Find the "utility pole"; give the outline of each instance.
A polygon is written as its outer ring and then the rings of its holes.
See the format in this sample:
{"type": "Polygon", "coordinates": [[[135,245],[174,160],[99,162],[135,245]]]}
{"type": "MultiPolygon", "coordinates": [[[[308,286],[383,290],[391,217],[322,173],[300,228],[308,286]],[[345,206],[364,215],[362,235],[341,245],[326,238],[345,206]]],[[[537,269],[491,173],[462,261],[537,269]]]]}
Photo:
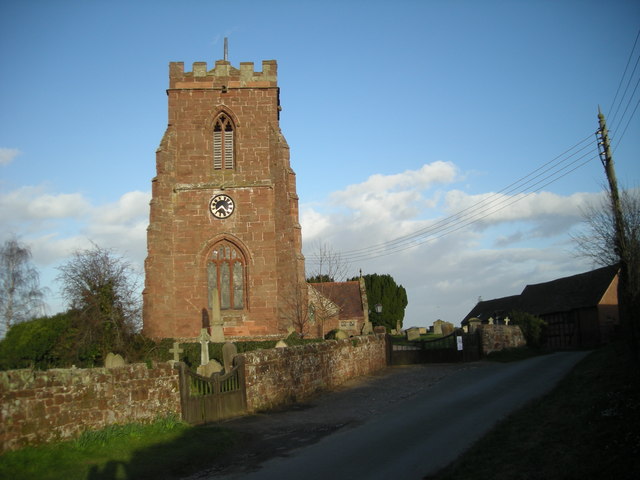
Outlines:
{"type": "Polygon", "coordinates": [[[596,133],[600,158],[604,168],[609,185],[610,195],[614,217],[616,233],[616,244],[617,254],[621,260],[626,250],[626,245],[624,227],[624,223],[613,159],[611,152],[607,126],[604,115],[598,107],[599,130],[596,133]]]}
{"type": "Polygon", "coordinates": [[[632,353],[636,361],[640,360],[639,344],[640,336],[640,326],[634,310],[639,304],[637,277],[637,259],[632,258],[625,232],[625,225],[618,188],[605,118],[599,107],[598,111],[599,129],[596,133],[600,158],[604,168],[609,185],[611,205],[615,227],[615,244],[616,254],[620,263],[618,286],[618,304],[620,319],[623,329],[627,330],[628,339],[630,344],[632,353]]]}

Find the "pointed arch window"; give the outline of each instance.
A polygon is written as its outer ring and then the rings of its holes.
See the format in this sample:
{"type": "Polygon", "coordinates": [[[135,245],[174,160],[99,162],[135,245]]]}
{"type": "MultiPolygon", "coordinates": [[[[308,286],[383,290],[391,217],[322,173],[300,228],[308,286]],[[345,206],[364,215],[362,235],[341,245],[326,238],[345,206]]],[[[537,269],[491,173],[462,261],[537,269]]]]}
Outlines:
{"type": "Polygon", "coordinates": [[[233,243],[226,241],[222,241],[215,245],[207,266],[208,286],[210,292],[215,288],[217,288],[221,310],[240,310],[245,308],[246,262],[242,253],[233,243]]]}
{"type": "Polygon", "coordinates": [[[234,148],[234,127],[229,117],[225,114],[221,114],[217,119],[214,125],[213,134],[213,162],[214,170],[231,169],[235,169],[234,148]]]}

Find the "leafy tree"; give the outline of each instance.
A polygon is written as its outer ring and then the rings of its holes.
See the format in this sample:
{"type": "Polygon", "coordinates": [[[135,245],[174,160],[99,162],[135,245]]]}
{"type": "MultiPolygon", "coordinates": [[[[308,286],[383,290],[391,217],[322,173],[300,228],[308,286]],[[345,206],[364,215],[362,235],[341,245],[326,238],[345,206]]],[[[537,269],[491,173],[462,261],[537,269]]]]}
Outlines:
{"type": "Polygon", "coordinates": [[[547,323],[545,321],[538,317],[528,313],[520,311],[512,311],[509,315],[512,324],[520,326],[528,346],[534,348],[539,348],[541,345],[542,332],[547,323]]]}
{"type": "Polygon", "coordinates": [[[91,356],[96,360],[111,351],[125,353],[130,338],[140,325],[141,303],[139,292],[140,277],[128,261],[111,250],[102,248],[94,244],[90,249],[76,251],[68,262],[60,267],[57,279],[62,283],[62,294],[78,318],[78,348],[86,350],[86,355],[91,356]]]}
{"type": "Polygon", "coordinates": [[[74,333],[71,316],[67,313],[61,313],[51,317],[42,317],[23,322],[12,327],[8,332],[6,336],[0,343],[0,369],[33,368],[47,369],[46,368],[69,366],[75,363],[77,358],[73,339],[74,333]]]}
{"type": "Polygon", "coordinates": [[[324,283],[335,282],[334,278],[329,276],[330,275],[323,274],[321,275],[315,275],[308,278],[307,277],[307,282],[312,283],[324,283]]]}
{"type": "Polygon", "coordinates": [[[15,237],[7,240],[0,248],[0,314],[1,318],[0,333],[0,338],[5,335],[11,326],[43,314],[45,306],[44,301],[44,289],[39,288],[39,276],[38,272],[31,262],[31,252],[28,247],[20,244],[15,237]]]}
{"type": "MultiPolygon", "coordinates": [[[[391,275],[387,274],[370,274],[362,276],[364,277],[369,307],[371,310],[370,319],[375,326],[385,326],[388,330],[395,329],[399,326],[401,329],[408,300],[405,288],[401,285],[397,284],[391,275]],[[382,312],[378,315],[373,308],[377,304],[382,304],[382,312]]],[[[351,280],[358,280],[357,276],[351,280]]]]}

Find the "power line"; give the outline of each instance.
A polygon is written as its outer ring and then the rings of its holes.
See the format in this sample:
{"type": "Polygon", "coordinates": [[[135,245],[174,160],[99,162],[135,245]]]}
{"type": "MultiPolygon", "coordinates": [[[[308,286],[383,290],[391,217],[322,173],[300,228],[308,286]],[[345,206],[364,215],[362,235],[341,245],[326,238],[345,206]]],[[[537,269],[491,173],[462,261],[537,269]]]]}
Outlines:
{"type": "MultiPolygon", "coordinates": [[[[365,260],[390,255],[441,237],[467,227],[520,201],[590,162],[597,157],[597,149],[593,146],[593,135],[591,134],[558,156],[497,192],[492,194],[475,204],[415,232],[389,241],[359,249],[345,251],[340,253],[341,258],[346,261],[365,260]],[[571,162],[567,161],[590,146],[593,148],[571,162]],[[592,140],[589,144],[566,156],[570,152],[588,140],[592,140]],[[525,193],[528,189],[535,188],[535,190],[525,193]],[[512,196],[507,196],[517,190],[512,196]],[[582,159],[589,157],[586,161],[582,159]]],[[[307,260],[311,263],[315,263],[318,259],[313,255],[308,255],[307,260]]]]}

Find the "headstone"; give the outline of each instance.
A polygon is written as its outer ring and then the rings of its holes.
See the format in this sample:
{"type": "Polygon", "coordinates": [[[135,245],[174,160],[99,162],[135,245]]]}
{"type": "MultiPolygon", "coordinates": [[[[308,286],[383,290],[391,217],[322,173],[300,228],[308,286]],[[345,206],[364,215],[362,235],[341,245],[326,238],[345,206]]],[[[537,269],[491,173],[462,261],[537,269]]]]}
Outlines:
{"type": "Polygon", "coordinates": [[[202,365],[198,366],[197,371],[198,374],[207,377],[211,377],[215,373],[221,372],[223,368],[221,364],[217,360],[211,359],[206,365],[202,365]]]}
{"type": "Polygon", "coordinates": [[[425,327],[419,327],[419,331],[420,335],[426,335],[427,333],[427,328],[425,327]]]}
{"type": "Polygon", "coordinates": [[[287,336],[289,336],[293,333],[296,333],[296,329],[292,326],[289,326],[287,329],[287,336]]]}
{"type": "Polygon", "coordinates": [[[345,331],[341,330],[337,330],[335,333],[335,337],[333,337],[337,340],[347,339],[348,338],[348,334],[345,331]]]}
{"type": "MultiPolygon", "coordinates": [[[[386,327],[382,326],[375,326],[373,330],[374,330],[374,333],[379,334],[381,333],[384,334],[386,333],[386,327]]],[[[393,335],[393,330],[392,333],[393,335]]]]}
{"type": "Polygon", "coordinates": [[[215,343],[222,343],[225,341],[223,327],[223,320],[221,315],[219,299],[217,287],[210,290],[210,299],[209,303],[211,307],[211,340],[215,343]]]}
{"type": "Polygon", "coordinates": [[[108,353],[105,359],[105,368],[109,368],[110,369],[124,366],[126,363],[124,359],[121,355],[118,354],[108,353]]]}
{"type": "Polygon", "coordinates": [[[448,335],[454,332],[455,328],[453,324],[449,322],[443,322],[442,327],[441,325],[442,335],[448,335]]]}
{"type": "Polygon", "coordinates": [[[209,351],[208,344],[211,338],[208,333],[206,328],[202,328],[200,334],[197,339],[201,346],[201,361],[200,365],[205,365],[209,363],[209,351]]]}
{"type": "Polygon", "coordinates": [[[504,319],[504,323],[505,325],[509,325],[510,319],[509,317],[505,317],[504,319]]]}
{"type": "Polygon", "coordinates": [[[170,350],[169,348],[169,353],[173,354],[173,359],[168,362],[170,362],[174,364],[180,361],[180,355],[184,350],[179,346],[179,342],[175,342],[174,341],[173,346],[170,350]]]}
{"type": "Polygon", "coordinates": [[[433,333],[436,335],[443,335],[442,326],[444,322],[441,320],[436,320],[433,324],[433,333]]]}
{"type": "Polygon", "coordinates": [[[286,348],[288,347],[287,343],[283,340],[279,340],[275,346],[275,348],[286,348]]]}
{"type": "Polygon", "coordinates": [[[223,345],[222,350],[224,369],[225,373],[229,373],[233,367],[233,359],[237,354],[237,349],[236,345],[230,342],[228,342],[223,345]]]}
{"type": "Polygon", "coordinates": [[[475,332],[477,328],[481,325],[481,321],[479,318],[473,317],[468,320],[469,330],[471,333],[475,332]]]}
{"type": "Polygon", "coordinates": [[[494,325],[494,321],[493,317],[490,317],[488,321],[489,326],[490,325],[494,325]]]}
{"type": "Polygon", "coordinates": [[[368,335],[373,333],[373,326],[371,322],[367,321],[368,322],[364,322],[361,333],[363,335],[368,335]]]}
{"type": "Polygon", "coordinates": [[[413,341],[418,340],[420,339],[420,335],[419,328],[415,327],[411,327],[413,328],[409,328],[406,332],[406,337],[408,341],[413,341]]]}

